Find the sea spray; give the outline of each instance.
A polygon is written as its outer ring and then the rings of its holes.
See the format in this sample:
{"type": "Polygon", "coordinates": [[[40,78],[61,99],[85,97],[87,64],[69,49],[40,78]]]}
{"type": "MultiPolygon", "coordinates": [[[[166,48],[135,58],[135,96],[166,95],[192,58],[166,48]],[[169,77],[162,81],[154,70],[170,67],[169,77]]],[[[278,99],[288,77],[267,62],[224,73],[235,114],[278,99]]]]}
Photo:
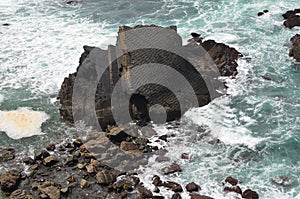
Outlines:
{"type": "Polygon", "coordinates": [[[44,112],[38,111],[34,111],[29,108],[25,107],[21,107],[16,110],[10,111],[0,111],[0,131],[4,131],[10,138],[15,139],[20,139],[26,137],[30,137],[36,135],[41,135],[45,134],[41,131],[41,125],[48,119],[49,119],[48,115],[44,112]]]}

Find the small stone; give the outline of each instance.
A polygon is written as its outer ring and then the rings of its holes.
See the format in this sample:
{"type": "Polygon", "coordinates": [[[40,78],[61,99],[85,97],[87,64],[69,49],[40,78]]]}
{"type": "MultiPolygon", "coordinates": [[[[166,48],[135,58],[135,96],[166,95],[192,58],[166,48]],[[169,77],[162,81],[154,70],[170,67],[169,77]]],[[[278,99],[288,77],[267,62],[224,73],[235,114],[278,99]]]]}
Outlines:
{"type": "Polygon", "coordinates": [[[163,173],[166,174],[171,174],[177,172],[181,172],[182,171],[179,165],[175,163],[174,163],[169,166],[162,169],[163,173]]]}
{"type": "Polygon", "coordinates": [[[45,148],[49,151],[54,151],[56,147],[55,144],[51,144],[49,145],[45,148]]]}
{"type": "Polygon", "coordinates": [[[33,171],[38,169],[39,167],[39,165],[37,164],[35,164],[31,166],[30,165],[29,170],[33,171]]]}
{"type": "Polygon", "coordinates": [[[77,181],[75,180],[77,179],[73,176],[70,176],[65,179],[70,183],[77,181]]]}
{"type": "Polygon", "coordinates": [[[42,160],[47,157],[51,155],[47,152],[48,151],[42,150],[40,151],[36,151],[34,155],[34,160],[42,160]]]}
{"type": "Polygon", "coordinates": [[[86,181],[88,180],[82,179],[80,183],[80,187],[83,188],[88,188],[89,187],[89,183],[86,181]]]}
{"type": "Polygon", "coordinates": [[[2,191],[10,193],[17,189],[18,186],[21,180],[22,174],[21,176],[21,171],[17,169],[13,169],[13,170],[8,171],[1,175],[0,178],[0,186],[2,191]]]}
{"type": "Polygon", "coordinates": [[[181,195],[178,193],[176,193],[172,195],[171,199],[182,199],[181,195]]]}
{"type": "Polygon", "coordinates": [[[182,153],[181,156],[182,159],[186,159],[186,160],[190,159],[190,157],[188,153],[182,153]]]}
{"type": "Polygon", "coordinates": [[[77,147],[81,147],[79,146],[83,145],[83,143],[81,139],[76,139],[73,143],[74,146],[77,147]]]}
{"type": "Polygon", "coordinates": [[[78,164],[77,165],[78,170],[79,169],[83,169],[85,166],[85,165],[80,163],[78,164]]]}
{"type": "Polygon", "coordinates": [[[258,199],[259,197],[259,195],[257,194],[258,193],[250,189],[245,190],[242,194],[242,197],[248,199],[258,199]]]}
{"type": "Polygon", "coordinates": [[[68,187],[69,188],[74,188],[79,184],[77,182],[73,182],[69,184],[68,187]]]}
{"type": "Polygon", "coordinates": [[[34,164],[34,160],[30,157],[26,157],[28,158],[24,158],[20,161],[23,163],[29,165],[33,165],[34,164]]]}
{"type": "Polygon", "coordinates": [[[192,32],[191,35],[193,37],[200,37],[201,35],[197,33],[192,32]]]}
{"type": "Polygon", "coordinates": [[[43,194],[47,196],[49,197],[47,198],[54,199],[60,199],[60,189],[57,187],[52,185],[48,186],[46,185],[42,185],[44,186],[39,186],[38,188],[41,194],[43,194]]]}
{"type": "Polygon", "coordinates": [[[262,12],[267,13],[269,12],[269,10],[265,10],[262,12]]]}
{"type": "Polygon", "coordinates": [[[10,194],[9,199],[26,199],[27,197],[26,196],[27,194],[25,190],[21,190],[19,189],[14,191],[10,194]]]}
{"type": "Polygon", "coordinates": [[[170,158],[163,155],[158,155],[160,156],[156,157],[155,161],[158,162],[166,162],[170,160],[170,158]]]}
{"type": "Polygon", "coordinates": [[[176,183],[177,182],[168,181],[166,182],[165,183],[164,181],[163,186],[168,188],[175,192],[182,192],[183,190],[180,184],[176,183]]]}
{"type": "Polygon", "coordinates": [[[224,189],[225,192],[235,192],[239,194],[242,194],[242,191],[240,187],[239,186],[235,186],[229,187],[226,186],[224,189]]]}
{"type": "Polygon", "coordinates": [[[186,190],[189,192],[194,192],[195,191],[196,192],[200,190],[201,190],[200,186],[193,182],[190,183],[186,185],[186,190]]]}
{"type": "Polygon", "coordinates": [[[164,141],[167,142],[167,140],[168,136],[166,135],[161,135],[163,136],[159,136],[159,139],[164,141]]]}
{"type": "Polygon", "coordinates": [[[238,184],[238,180],[230,176],[228,176],[225,180],[225,182],[227,182],[234,186],[238,184]]]}
{"type": "Polygon", "coordinates": [[[131,142],[129,142],[123,141],[122,143],[121,141],[120,148],[125,151],[129,151],[138,150],[139,148],[139,146],[131,142]]]}
{"type": "Polygon", "coordinates": [[[66,187],[61,189],[60,188],[61,193],[65,194],[68,193],[69,190],[68,187],[66,187]]]}
{"type": "Polygon", "coordinates": [[[153,191],[153,192],[158,193],[161,191],[159,189],[156,185],[153,191]]]}
{"type": "Polygon", "coordinates": [[[95,166],[91,164],[89,164],[85,166],[86,169],[88,173],[92,173],[95,172],[95,166]]]}
{"type": "Polygon", "coordinates": [[[11,148],[0,148],[0,163],[3,162],[10,161],[8,160],[13,160],[15,157],[15,149],[11,148]]]}
{"type": "Polygon", "coordinates": [[[10,26],[12,24],[7,23],[5,23],[1,25],[5,26],[10,26]]]}
{"type": "Polygon", "coordinates": [[[153,179],[153,180],[152,184],[156,186],[162,186],[163,185],[162,181],[161,181],[159,176],[155,175],[154,175],[152,179],[153,179]]]}
{"type": "Polygon", "coordinates": [[[138,190],[140,198],[152,198],[153,196],[152,192],[144,187],[142,187],[142,186],[138,188],[138,190]]]}
{"type": "Polygon", "coordinates": [[[256,15],[260,16],[264,15],[264,12],[258,12],[258,14],[256,15]]]}
{"type": "Polygon", "coordinates": [[[53,156],[49,156],[43,159],[43,164],[46,166],[52,166],[58,162],[58,160],[53,156]]]}
{"type": "Polygon", "coordinates": [[[96,180],[98,184],[104,185],[108,185],[116,181],[116,176],[111,172],[107,170],[105,170],[98,172],[96,175],[96,180]]]}

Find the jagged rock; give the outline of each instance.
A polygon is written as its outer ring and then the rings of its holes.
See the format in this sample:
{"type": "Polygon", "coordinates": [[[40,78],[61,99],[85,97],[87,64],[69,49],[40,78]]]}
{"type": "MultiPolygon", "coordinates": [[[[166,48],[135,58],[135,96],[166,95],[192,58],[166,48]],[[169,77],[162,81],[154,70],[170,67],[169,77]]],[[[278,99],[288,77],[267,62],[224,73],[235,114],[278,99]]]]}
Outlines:
{"type": "Polygon", "coordinates": [[[3,162],[10,161],[8,160],[13,160],[15,157],[15,149],[11,148],[0,148],[0,163],[3,162]]]}
{"type": "Polygon", "coordinates": [[[41,195],[48,197],[50,199],[60,199],[60,188],[53,185],[52,184],[52,183],[45,182],[42,186],[38,186],[38,190],[39,190],[41,195]]]}
{"type": "Polygon", "coordinates": [[[140,199],[151,198],[153,197],[153,193],[149,190],[142,186],[138,188],[139,196],[140,199]]]}
{"type": "Polygon", "coordinates": [[[181,158],[186,160],[190,159],[190,155],[187,153],[182,153],[181,156],[181,158]]]}
{"type": "Polygon", "coordinates": [[[20,161],[23,163],[29,165],[33,165],[35,163],[33,159],[30,157],[26,157],[28,158],[24,158],[20,161]]]}
{"type": "Polygon", "coordinates": [[[83,188],[88,188],[89,186],[89,184],[87,180],[83,179],[82,179],[80,183],[80,187],[83,188]]]}
{"type": "Polygon", "coordinates": [[[240,187],[238,186],[234,186],[230,187],[226,186],[225,188],[224,186],[224,191],[227,192],[235,192],[239,194],[242,194],[242,191],[240,187]]]}
{"type": "Polygon", "coordinates": [[[168,188],[175,192],[182,192],[183,190],[181,185],[175,182],[169,181],[167,181],[163,183],[163,186],[168,188]]]}
{"type": "Polygon", "coordinates": [[[39,150],[37,151],[35,151],[34,158],[34,160],[42,160],[47,157],[51,155],[47,152],[48,151],[42,150],[41,151],[39,150]]]}
{"type": "Polygon", "coordinates": [[[104,185],[108,185],[116,181],[116,177],[115,174],[114,174],[111,172],[107,170],[105,170],[98,172],[96,175],[96,179],[98,184],[104,185]]]}
{"type": "Polygon", "coordinates": [[[258,14],[256,15],[260,16],[264,15],[264,12],[258,12],[258,14]]]}
{"type": "Polygon", "coordinates": [[[22,190],[18,189],[19,190],[16,190],[10,194],[9,199],[34,199],[34,197],[30,194],[28,194],[26,190],[22,190]]]}
{"type": "Polygon", "coordinates": [[[1,190],[7,193],[10,193],[14,191],[18,186],[20,182],[22,177],[21,172],[21,171],[17,169],[13,169],[13,170],[8,171],[1,175],[0,178],[0,184],[1,190]]]}
{"type": "Polygon", "coordinates": [[[49,151],[54,151],[56,147],[55,144],[51,144],[49,145],[45,148],[49,151]]]}
{"type": "Polygon", "coordinates": [[[248,199],[258,199],[259,197],[258,193],[250,189],[245,190],[242,194],[242,197],[248,199]]]}
{"type": "Polygon", "coordinates": [[[81,147],[79,146],[83,145],[83,143],[81,139],[76,139],[73,143],[74,146],[77,147],[81,147]]]}
{"type": "MultiPolygon", "coordinates": [[[[154,52],[153,48],[145,48],[132,52],[125,53],[120,57],[116,59],[116,52],[119,50],[124,53],[124,45],[119,45],[127,42],[126,37],[121,36],[125,31],[134,29],[150,27],[158,31],[163,29],[163,28],[152,25],[150,26],[137,26],[133,27],[122,26],[119,30],[119,34],[116,46],[109,46],[107,52],[96,47],[84,46],[84,53],[80,56],[79,65],[76,72],[65,78],[59,92],[60,108],[60,113],[63,120],[71,125],[75,122],[73,116],[82,115],[87,118],[81,118],[87,125],[94,126],[97,121],[103,130],[106,130],[108,126],[112,126],[116,124],[111,108],[111,92],[118,81],[122,78],[127,78],[128,72],[127,72],[128,65],[132,68],[147,63],[160,63],[164,65],[169,65],[173,67],[186,78],[194,89],[198,102],[198,106],[203,106],[207,104],[212,100],[204,81],[199,75],[197,70],[182,58],[167,51],[159,50],[159,48],[154,52]],[[97,70],[92,63],[100,62],[92,59],[102,58],[101,54],[109,59],[104,61],[112,62],[101,77],[95,92],[90,95],[90,87],[92,76],[96,76],[97,70]],[[95,106],[91,107],[92,106],[83,99],[76,104],[72,104],[73,88],[78,74],[94,74],[83,77],[78,86],[82,89],[82,93],[76,89],[76,93],[79,92],[81,97],[95,95],[95,106]],[[96,115],[85,114],[91,111],[96,115]],[[73,108],[77,111],[73,115],[73,108]],[[100,56],[95,56],[98,52],[100,56]]],[[[146,125],[150,119],[149,112],[149,107],[155,104],[159,104],[163,106],[167,113],[166,121],[171,121],[179,118],[186,110],[182,110],[176,97],[170,90],[157,84],[148,86],[142,86],[133,93],[129,101],[117,100],[118,107],[128,107],[129,102],[129,110],[131,118],[124,122],[131,122],[131,119],[142,126],[146,125]]],[[[238,51],[223,44],[210,40],[202,42],[202,38],[196,33],[192,33],[193,40],[198,42],[209,54],[217,66],[210,67],[212,71],[219,71],[222,76],[233,76],[237,74],[237,65],[236,61],[241,55],[238,51]]],[[[170,46],[178,48],[195,48],[188,45],[182,47],[182,41],[175,26],[166,28],[171,30],[169,35],[163,34],[161,40],[167,42],[170,46]]],[[[151,37],[144,37],[150,40],[142,43],[155,43],[157,40],[151,37]]],[[[165,111],[157,111],[152,114],[159,116],[165,111]]],[[[192,99],[188,98],[184,99],[188,101],[192,99]]],[[[186,96],[186,92],[181,94],[186,96]]],[[[140,74],[144,76],[148,74],[140,74]]],[[[130,83],[126,84],[130,87],[130,83]]],[[[137,41],[140,38],[136,37],[137,41]]],[[[113,110],[116,110],[116,105],[113,110]]]]}
{"type": "Polygon", "coordinates": [[[162,181],[161,181],[159,176],[155,175],[154,175],[152,179],[153,179],[153,180],[152,184],[156,186],[162,186],[163,185],[162,181]]]}
{"type": "Polygon", "coordinates": [[[43,164],[46,166],[51,166],[57,163],[59,161],[53,156],[49,156],[43,159],[43,164]]]}
{"type": "Polygon", "coordinates": [[[201,190],[200,186],[193,182],[190,183],[186,185],[186,190],[189,192],[194,192],[195,191],[196,192],[200,190],[201,190]]]}
{"type": "Polygon", "coordinates": [[[286,26],[286,27],[291,29],[296,26],[300,26],[300,16],[298,15],[296,15],[300,13],[300,9],[294,9],[296,10],[291,10],[286,12],[286,13],[281,16],[283,16],[285,20],[284,22],[284,26],[286,26]]]}
{"type": "Polygon", "coordinates": [[[127,142],[123,141],[122,143],[121,141],[120,148],[121,149],[125,151],[138,151],[139,149],[139,145],[136,144],[131,142],[127,142]]]}
{"type": "Polygon", "coordinates": [[[238,181],[238,180],[230,176],[228,176],[225,180],[225,182],[227,182],[234,186],[237,185],[238,181]]]}
{"type": "Polygon", "coordinates": [[[166,174],[171,174],[177,172],[181,172],[182,171],[179,165],[175,163],[174,163],[169,166],[162,169],[163,173],[166,174]]]}
{"type": "Polygon", "coordinates": [[[290,49],[289,56],[294,57],[292,58],[296,59],[296,61],[300,62],[300,34],[297,34],[290,39],[290,40],[292,44],[292,48],[290,49]]]}

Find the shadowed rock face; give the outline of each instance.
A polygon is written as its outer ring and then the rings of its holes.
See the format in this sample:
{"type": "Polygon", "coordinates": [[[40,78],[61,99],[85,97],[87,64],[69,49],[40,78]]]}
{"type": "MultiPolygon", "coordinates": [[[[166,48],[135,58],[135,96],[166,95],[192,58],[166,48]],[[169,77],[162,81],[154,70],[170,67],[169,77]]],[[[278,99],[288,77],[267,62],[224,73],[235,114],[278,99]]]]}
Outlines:
{"type": "MultiPolygon", "coordinates": [[[[115,125],[115,121],[112,113],[111,104],[111,97],[113,88],[121,78],[126,79],[127,68],[134,68],[143,64],[154,63],[170,66],[184,76],[192,87],[196,95],[198,102],[198,106],[203,106],[207,104],[212,100],[208,89],[200,73],[187,61],[183,58],[171,52],[160,50],[156,50],[153,54],[153,49],[141,49],[125,53],[120,57],[117,58],[118,45],[116,46],[108,46],[108,50],[102,50],[96,47],[84,46],[84,51],[81,56],[79,61],[79,65],[76,72],[65,78],[59,93],[59,98],[61,106],[60,111],[61,116],[64,121],[70,124],[74,123],[73,115],[84,110],[85,107],[74,112],[72,108],[72,98],[75,81],[79,71],[83,74],[86,73],[91,75],[86,75],[83,81],[88,85],[89,80],[92,76],[97,74],[97,68],[92,68],[93,72],[87,71],[86,62],[94,62],[90,59],[92,51],[94,57],[95,51],[106,56],[110,65],[104,72],[99,81],[95,94],[95,102],[94,111],[100,125],[105,128],[109,125],[115,125]]],[[[120,107],[129,106],[130,117],[139,124],[144,125],[150,120],[149,113],[149,108],[153,105],[158,104],[165,108],[166,116],[166,121],[172,121],[180,118],[183,113],[178,100],[169,88],[158,84],[145,84],[137,89],[128,101],[117,100],[120,107]]],[[[189,49],[197,45],[203,47],[208,53],[214,63],[207,66],[206,71],[211,69],[219,72],[221,76],[235,76],[237,73],[237,65],[236,60],[242,56],[238,51],[224,44],[209,40],[202,42],[202,38],[196,37],[192,38],[187,46],[182,46],[182,42],[180,36],[176,33],[177,29],[174,25],[166,28],[175,32],[168,39],[169,44],[179,48],[189,49]]],[[[121,51],[122,49],[122,32],[147,27],[158,27],[151,25],[152,26],[120,27],[117,44],[121,43],[121,51]]],[[[141,75],[141,79],[147,79],[147,73],[141,75]]],[[[180,95],[185,96],[189,96],[183,91],[180,95]]],[[[89,95],[83,91],[81,95],[89,95]]],[[[191,99],[186,99],[187,103],[191,99]]],[[[160,114],[160,112],[155,112],[155,114],[160,114]]],[[[86,117],[85,121],[90,120],[86,117]]],[[[199,55],[199,61],[202,56],[199,55]]]]}
{"type": "Polygon", "coordinates": [[[296,59],[297,62],[300,62],[300,34],[297,34],[291,38],[292,48],[290,49],[289,56],[294,57],[292,58],[296,59]]]}
{"type": "Polygon", "coordinates": [[[296,10],[291,10],[286,12],[286,13],[281,16],[283,16],[285,20],[284,22],[284,26],[286,26],[286,27],[291,29],[296,26],[300,26],[300,16],[296,14],[300,14],[300,9],[294,9],[296,10]]]}

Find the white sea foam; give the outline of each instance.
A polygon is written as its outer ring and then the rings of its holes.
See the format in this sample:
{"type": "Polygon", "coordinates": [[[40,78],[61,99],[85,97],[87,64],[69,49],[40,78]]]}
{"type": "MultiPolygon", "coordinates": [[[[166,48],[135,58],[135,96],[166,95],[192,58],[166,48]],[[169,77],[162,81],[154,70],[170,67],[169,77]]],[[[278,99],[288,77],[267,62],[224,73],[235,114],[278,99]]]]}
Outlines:
{"type": "Polygon", "coordinates": [[[38,111],[34,111],[28,108],[24,107],[20,108],[16,109],[18,110],[10,111],[0,111],[0,131],[4,131],[10,138],[15,139],[20,139],[26,137],[30,137],[36,135],[41,135],[45,134],[41,131],[41,126],[43,122],[44,122],[49,118],[47,114],[44,112],[38,111]]]}

